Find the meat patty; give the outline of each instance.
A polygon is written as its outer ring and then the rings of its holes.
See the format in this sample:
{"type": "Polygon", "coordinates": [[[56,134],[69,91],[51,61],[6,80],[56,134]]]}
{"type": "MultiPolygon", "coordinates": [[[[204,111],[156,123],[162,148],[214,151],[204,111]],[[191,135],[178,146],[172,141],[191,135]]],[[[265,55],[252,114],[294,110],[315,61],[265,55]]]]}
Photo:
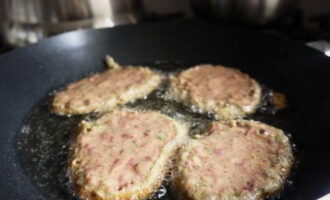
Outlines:
{"type": "Polygon", "coordinates": [[[149,94],[158,87],[162,79],[160,75],[155,73],[146,67],[131,67],[122,67],[108,70],[102,73],[93,75],[71,84],[63,91],[55,95],[52,105],[53,111],[62,115],[83,114],[95,111],[109,111],[117,105],[127,103],[143,97],[149,94]]]}
{"type": "Polygon", "coordinates": [[[178,161],[175,179],[175,185],[192,200],[232,200],[261,199],[279,190],[282,186],[292,166],[293,158],[290,142],[282,130],[273,127],[256,121],[250,121],[238,120],[225,124],[217,122],[213,122],[205,133],[207,136],[199,140],[194,140],[182,153],[178,161]]]}
{"type": "Polygon", "coordinates": [[[166,116],[154,111],[139,111],[127,109],[116,109],[112,112],[107,114],[93,122],[82,122],[80,126],[80,132],[72,147],[72,151],[71,160],[69,164],[72,176],[77,186],[79,195],[85,200],[103,200],[144,199],[158,188],[167,170],[170,158],[177,148],[184,142],[187,135],[187,127],[166,116]]]}
{"type": "Polygon", "coordinates": [[[261,89],[257,82],[245,74],[235,69],[225,67],[217,65],[199,65],[182,72],[176,76],[170,78],[170,85],[165,97],[185,104],[188,106],[192,106],[201,112],[209,112],[214,113],[217,118],[224,119],[237,118],[253,112],[259,103],[261,98],[261,89]]]}

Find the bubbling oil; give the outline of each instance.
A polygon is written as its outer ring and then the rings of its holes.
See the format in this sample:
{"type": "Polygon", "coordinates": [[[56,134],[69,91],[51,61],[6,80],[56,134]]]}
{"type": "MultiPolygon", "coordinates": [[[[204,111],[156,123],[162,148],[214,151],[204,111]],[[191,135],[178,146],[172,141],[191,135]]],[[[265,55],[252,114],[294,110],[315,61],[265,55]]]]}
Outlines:
{"type": "MultiPolygon", "coordinates": [[[[53,200],[80,200],[74,189],[74,185],[70,178],[68,167],[68,162],[71,142],[75,139],[74,130],[81,120],[93,121],[102,115],[97,113],[67,117],[57,115],[49,111],[49,106],[52,99],[53,93],[52,93],[33,108],[27,116],[20,132],[17,136],[17,147],[19,151],[21,164],[26,173],[47,198],[53,200]]],[[[200,136],[203,131],[214,118],[212,113],[194,112],[194,108],[185,107],[182,104],[171,101],[164,100],[164,93],[167,87],[167,80],[159,88],[147,97],[128,104],[126,106],[137,109],[146,110],[155,110],[181,121],[187,122],[190,127],[190,136],[195,138],[200,136]]],[[[263,96],[261,104],[257,112],[246,118],[257,120],[283,129],[292,141],[292,133],[299,133],[304,130],[299,124],[303,124],[297,116],[287,108],[279,112],[271,102],[271,95],[275,92],[263,86],[263,96]]],[[[159,188],[148,200],[173,200],[178,199],[178,194],[173,188],[171,181],[172,177],[170,173],[159,188]]],[[[182,64],[174,63],[154,63],[155,69],[165,69],[159,73],[175,73],[182,70],[182,64]]],[[[289,190],[292,185],[292,178],[287,178],[285,190],[270,198],[281,199],[285,192],[289,190]]],[[[297,152],[294,145],[293,150],[297,152]]]]}

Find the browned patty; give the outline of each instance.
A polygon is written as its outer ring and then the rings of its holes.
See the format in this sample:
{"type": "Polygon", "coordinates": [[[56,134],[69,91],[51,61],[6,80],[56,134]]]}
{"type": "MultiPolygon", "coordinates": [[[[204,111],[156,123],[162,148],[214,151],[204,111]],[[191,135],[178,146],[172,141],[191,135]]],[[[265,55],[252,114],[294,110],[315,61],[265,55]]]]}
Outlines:
{"type": "Polygon", "coordinates": [[[152,111],[139,111],[128,109],[115,109],[114,111],[93,122],[83,122],[80,126],[81,130],[72,147],[71,163],[69,164],[73,179],[77,186],[80,197],[85,200],[110,200],[143,199],[147,197],[158,188],[166,172],[170,158],[179,146],[184,142],[187,135],[187,130],[185,126],[162,114],[152,111]]]}
{"type": "Polygon", "coordinates": [[[217,65],[199,65],[184,71],[170,79],[170,86],[166,96],[167,99],[173,99],[177,101],[193,107],[197,110],[204,112],[209,112],[214,113],[217,118],[224,119],[237,118],[253,112],[259,104],[261,96],[261,89],[257,82],[245,74],[235,69],[225,67],[217,65]]]}
{"type": "Polygon", "coordinates": [[[149,94],[161,84],[161,76],[157,74],[145,67],[123,67],[121,68],[111,69],[99,74],[96,74],[71,84],[63,91],[55,95],[52,105],[53,111],[62,115],[83,114],[95,111],[108,111],[118,105],[127,103],[143,97],[149,94]]]}
{"type": "Polygon", "coordinates": [[[240,120],[225,124],[217,122],[213,122],[205,133],[205,137],[199,140],[194,140],[181,154],[178,162],[175,179],[175,185],[189,198],[195,200],[237,200],[260,199],[275,192],[281,188],[290,170],[293,161],[293,157],[289,140],[281,130],[260,122],[240,120]]]}

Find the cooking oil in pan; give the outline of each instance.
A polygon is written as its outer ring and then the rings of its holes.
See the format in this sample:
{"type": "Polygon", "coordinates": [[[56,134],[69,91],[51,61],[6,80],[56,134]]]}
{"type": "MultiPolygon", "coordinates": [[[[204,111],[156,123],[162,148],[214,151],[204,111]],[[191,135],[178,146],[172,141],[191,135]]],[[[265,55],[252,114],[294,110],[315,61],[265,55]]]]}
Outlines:
{"type": "MultiPolygon", "coordinates": [[[[99,115],[82,115],[69,117],[59,116],[49,112],[49,104],[52,97],[50,96],[35,106],[28,115],[17,139],[17,145],[19,152],[22,166],[27,174],[40,189],[47,198],[57,200],[78,200],[79,198],[74,191],[73,184],[70,179],[68,168],[68,156],[71,142],[74,138],[73,130],[82,119],[94,120],[99,115]]],[[[150,95],[146,98],[127,105],[127,106],[143,110],[148,109],[157,110],[174,118],[188,122],[191,127],[190,135],[196,137],[206,128],[209,122],[213,120],[212,114],[203,114],[193,113],[191,108],[185,107],[178,103],[163,100],[162,96],[166,87],[166,82],[162,87],[150,95]]],[[[287,108],[278,112],[270,100],[273,94],[273,91],[264,87],[263,96],[263,100],[260,107],[256,113],[247,118],[258,120],[280,128],[284,130],[292,140],[291,133],[295,133],[300,134],[304,129],[298,124],[302,124],[298,116],[294,114],[287,108]]],[[[178,194],[171,189],[171,181],[164,181],[164,183],[149,200],[171,200],[178,199],[178,194]]],[[[288,191],[292,188],[292,177],[289,177],[282,192],[270,198],[273,199],[280,199],[288,191]]],[[[158,64],[157,68],[169,68],[171,67],[161,66],[165,64],[158,64]]],[[[296,164],[293,168],[293,174],[295,174],[296,164]]],[[[297,152],[294,145],[293,150],[297,152]]]]}

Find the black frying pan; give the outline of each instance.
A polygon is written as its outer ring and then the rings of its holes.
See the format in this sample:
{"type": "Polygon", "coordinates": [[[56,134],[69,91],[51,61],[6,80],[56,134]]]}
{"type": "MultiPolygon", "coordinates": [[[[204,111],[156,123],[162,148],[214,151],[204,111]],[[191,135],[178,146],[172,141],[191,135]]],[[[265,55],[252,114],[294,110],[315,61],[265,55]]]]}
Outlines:
{"type": "MultiPolygon", "coordinates": [[[[330,192],[330,116],[330,60],[321,53],[296,43],[283,39],[247,30],[232,28],[226,28],[216,25],[191,22],[169,23],[138,25],[99,30],[77,31],[61,35],[21,49],[15,50],[0,57],[0,162],[0,200],[27,200],[50,199],[52,190],[46,192],[35,184],[30,176],[26,174],[17,150],[17,141],[23,122],[29,111],[52,91],[61,87],[68,83],[81,78],[92,72],[100,71],[104,69],[103,59],[106,54],[110,54],[122,64],[158,63],[167,62],[191,64],[206,63],[221,64],[241,69],[269,87],[286,94],[289,102],[289,109],[299,117],[298,121],[289,117],[283,119],[287,125],[303,127],[292,132],[292,139],[297,145],[297,153],[299,162],[292,177],[293,185],[279,198],[294,200],[316,199],[330,192]]],[[[47,163],[52,166],[57,163],[47,163]]]]}

